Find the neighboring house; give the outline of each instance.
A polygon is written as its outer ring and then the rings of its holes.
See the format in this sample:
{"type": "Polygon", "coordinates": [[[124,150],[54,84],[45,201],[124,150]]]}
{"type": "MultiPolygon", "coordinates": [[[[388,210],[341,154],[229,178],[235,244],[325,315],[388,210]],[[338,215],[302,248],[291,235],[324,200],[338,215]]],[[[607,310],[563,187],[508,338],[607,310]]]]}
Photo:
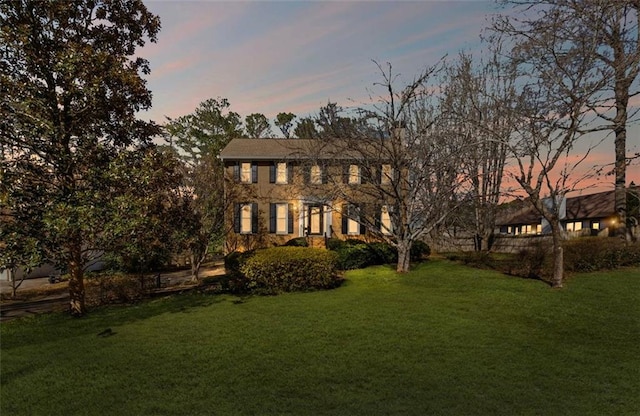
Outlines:
{"type": "MultiPolygon", "coordinates": [[[[615,191],[610,191],[567,198],[561,204],[561,223],[568,236],[580,236],[589,235],[608,236],[611,229],[617,226],[617,215],[615,209],[615,191]]],[[[500,234],[513,235],[528,235],[545,234],[550,232],[549,226],[536,210],[526,201],[521,201],[521,203],[504,210],[497,218],[496,225],[500,234]]]]}
{"type": "Polygon", "coordinates": [[[347,186],[355,192],[369,180],[382,180],[384,170],[387,166],[381,165],[377,179],[367,178],[357,161],[344,154],[337,156],[330,151],[323,152],[323,141],[303,139],[233,139],[222,151],[219,157],[224,162],[226,194],[228,199],[227,220],[231,232],[227,233],[226,250],[231,251],[281,245],[294,238],[306,237],[312,246],[323,246],[326,238],[363,238],[371,233],[358,220],[358,213],[364,208],[376,210],[380,229],[389,232],[392,226],[386,207],[364,199],[358,206],[346,204],[337,197],[336,186],[347,186]]]}

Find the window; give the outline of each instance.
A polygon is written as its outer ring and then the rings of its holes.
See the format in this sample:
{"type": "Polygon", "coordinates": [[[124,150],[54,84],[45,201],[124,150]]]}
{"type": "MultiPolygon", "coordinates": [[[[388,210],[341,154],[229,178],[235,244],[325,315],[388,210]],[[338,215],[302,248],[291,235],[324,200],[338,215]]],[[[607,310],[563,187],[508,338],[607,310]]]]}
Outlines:
{"type": "Polygon", "coordinates": [[[273,163],[268,167],[270,168],[269,173],[269,182],[279,184],[285,184],[289,183],[289,174],[288,167],[286,162],[276,162],[278,163],[273,163]]]}
{"type": "Polygon", "coordinates": [[[594,230],[599,230],[600,228],[600,223],[597,221],[593,221],[595,222],[592,222],[591,228],[594,230]]]}
{"type": "Polygon", "coordinates": [[[534,224],[530,225],[526,225],[522,226],[522,233],[525,234],[536,234],[541,233],[541,224],[534,224]]]}
{"type": "Polygon", "coordinates": [[[382,166],[381,173],[381,184],[384,185],[388,185],[392,183],[393,173],[393,169],[391,165],[387,164],[383,164],[382,166]]]}
{"type": "Polygon", "coordinates": [[[352,164],[350,166],[349,164],[348,179],[348,184],[359,184],[361,180],[360,175],[360,169],[358,165],[352,164]]]}
{"type": "Polygon", "coordinates": [[[252,164],[248,162],[244,162],[240,164],[240,182],[245,183],[251,183],[252,181],[252,164]]]}
{"type": "Polygon", "coordinates": [[[240,233],[245,234],[252,233],[252,223],[253,215],[252,204],[242,204],[240,210],[240,233]]]}
{"type": "Polygon", "coordinates": [[[568,222],[566,225],[566,231],[570,232],[574,232],[581,231],[582,227],[582,223],[581,221],[578,221],[574,222],[568,222]]]}
{"type": "Polygon", "coordinates": [[[382,207],[381,212],[380,224],[381,226],[381,232],[386,235],[388,235],[392,233],[392,226],[390,214],[388,207],[386,205],[382,207]]]}
{"type": "Polygon", "coordinates": [[[364,225],[360,223],[360,214],[359,209],[355,205],[351,205],[345,204],[342,208],[342,235],[360,235],[365,234],[366,229],[365,229],[364,225]]]}
{"type": "Polygon", "coordinates": [[[274,181],[278,184],[286,184],[288,181],[287,168],[287,164],[284,162],[280,162],[276,164],[276,181],[274,181]]]}
{"type": "Polygon", "coordinates": [[[310,183],[313,184],[322,184],[322,170],[320,166],[318,165],[312,165],[310,169],[310,183]]]}
{"type": "Polygon", "coordinates": [[[279,234],[289,234],[293,232],[293,213],[292,215],[293,205],[288,203],[270,203],[269,228],[269,232],[279,234]]]}
{"type": "Polygon", "coordinates": [[[536,227],[536,234],[541,234],[542,232],[542,224],[537,224],[536,227]]]}
{"type": "Polygon", "coordinates": [[[308,215],[308,234],[322,234],[322,206],[313,205],[309,206],[308,215]]]}

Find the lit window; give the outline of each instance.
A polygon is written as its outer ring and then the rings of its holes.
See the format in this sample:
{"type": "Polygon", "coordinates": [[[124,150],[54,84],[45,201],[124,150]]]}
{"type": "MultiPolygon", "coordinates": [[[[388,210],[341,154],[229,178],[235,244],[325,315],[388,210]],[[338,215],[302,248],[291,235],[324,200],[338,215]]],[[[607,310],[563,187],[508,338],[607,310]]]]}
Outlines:
{"type": "Polygon", "coordinates": [[[242,162],[240,168],[240,181],[243,183],[251,183],[252,181],[252,168],[251,163],[247,162],[242,162]]]}
{"type": "Polygon", "coordinates": [[[391,184],[393,175],[393,168],[388,164],[384,164],[383,166],[382,164],[381,177],[381,184],[383,185],[387,185],[391,184]]]}
{"type": "Polygon", "coordinates": [[[387,206],[383,206],[382,208],[381,217],[381,232],[386,235],[387,235],[391,234],[392,230],[392,226],[390,214],[387,206]]]}
{"type": "Polygon", "coordinates": [[[591,228],[594,230],[599,230],[600,228],[600,223],[596,221],[594,223],[593,221],[591,228]]]}
{"type": "Polygon", "coordinates": [[[240,233],[248,234],[252,232],[252,204],[245,204],[241,206],[241,209],[240,233]]]}
{"type": "Polygon", "coordinates": [[[276,164],[276,183],[279,184],[286,184],[287,182],[287,164],[284,162],[280,162],[276,164]]]}
{"type": "Polygon", "coordinates": [[[349,217],[347,224],[347,233],[350,235],[358,235],[360,231],[360,229],[358,221],[354,219],[350,218],[349,217]]]}
{"type": "Polygon", "coordinates": [[[311,184],[322,184],[322,174],[321,167],[318,165],[312,165],[310,171],[310,180],[311,184]]]}
{"type": "Polygon", "coordinates": [[[281,234],[285,234],[289,231],[287,230],[288,220],[288,208],[287,204],[276,204],[276,233],[281,234]]]}
{"type": "Polygon", "coordinates": [[[578,221],[579,222],[568,222],[566,225],[566,231],[570,232],[574,232],[579,231],[582,229],[582,222],[578,221]]]}
{"type": "Polygon", "coordinates": [[[353,164],[349,166],[349,172],[348,183],[351,184],[359,184],[360,182],[360,169],[358,165],[353,164]]]}
{"type": "Polygon", "coordinates": [[[536,227],[536,234],[541,234],[542,232],[542,226],[541,224],[537,224],[536,227]]]}
{"type": "Polygon", "coordinates": [[[309,206],[309,234],[321,234],[321,225],[322,207],[318,206],[309,206]]]}

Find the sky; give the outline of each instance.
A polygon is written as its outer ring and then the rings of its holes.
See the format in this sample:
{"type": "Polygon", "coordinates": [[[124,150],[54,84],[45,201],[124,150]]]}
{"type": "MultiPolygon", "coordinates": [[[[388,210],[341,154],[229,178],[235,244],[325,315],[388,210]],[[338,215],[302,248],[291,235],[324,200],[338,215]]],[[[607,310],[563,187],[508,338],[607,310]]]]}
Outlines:
{"type": "MultiPolygon", "coordinates": [[[[163,124],[167,117],[175,118],[193,112],[200,103],[210,98],[228,98],[232,109],[243,118],[252,113],[262,113],[272,121],[279,112],[292,112],[300,118],[316,112],[330,100],[344,107],[359,107],[384,92],[374,84],[382,79],[375,61],[385,66],[389,62],[398,76],[398,85],[409,82],[426,67],[434,65],[445,55],[452,58],[463,50],[478,55],[481,46],[480,35],[498,10],[494,2],[481,0],[398,1],[190,1],[144,0],[148,10],[160,17],[162,26],[156,43],[148,43],[136,53],[150,61],[151,74],[145,77],[153,94],[153,108],[139,114],[140,118],[163,124]]],[[[594,161],[613,160],[613,139],[607,141],[591,156],[594,161]]],[[[628,146],[630,152],[640,152],[639,128],[635,127],[630,130],[628,146]]],[[[627,170],[628,179],[640,184],[640,167],[636,163],[627,170]]],[[[600,179],[612,184],[612,176],[600,179]]]]}

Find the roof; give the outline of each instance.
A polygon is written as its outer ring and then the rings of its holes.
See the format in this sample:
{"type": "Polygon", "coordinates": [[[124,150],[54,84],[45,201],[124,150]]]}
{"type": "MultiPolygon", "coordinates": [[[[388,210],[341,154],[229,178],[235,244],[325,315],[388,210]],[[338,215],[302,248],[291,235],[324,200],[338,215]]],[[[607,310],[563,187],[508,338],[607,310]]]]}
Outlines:
{"type": "MultiPolygon", "coordinates": [[[[605,192],[566,198],[566,216],[563,220],[575,220],[593,218],[604,218],[609,217],[615,214],[615,191],[607,191],[605,192]]],[[[496,222],[497,225],[531,224],[540,222],[541,216],[528,201],[522,201],[514,207],[505,209],[502,213],[499,213],[496,222]]]]}
{"type": "Polygon", "coordinates": [[[254,161],[304,159],[316,159],[347,160],[362,159],[364,154],[380,154],[379,147],[366,146],[355,149],[352,143],[343,140],[301,139],[278,139],[274,138],[260,139],[237,138],[230,141],[221,152],[219,157],[224,161],[231,161],[250,160],[254,161]]]}

